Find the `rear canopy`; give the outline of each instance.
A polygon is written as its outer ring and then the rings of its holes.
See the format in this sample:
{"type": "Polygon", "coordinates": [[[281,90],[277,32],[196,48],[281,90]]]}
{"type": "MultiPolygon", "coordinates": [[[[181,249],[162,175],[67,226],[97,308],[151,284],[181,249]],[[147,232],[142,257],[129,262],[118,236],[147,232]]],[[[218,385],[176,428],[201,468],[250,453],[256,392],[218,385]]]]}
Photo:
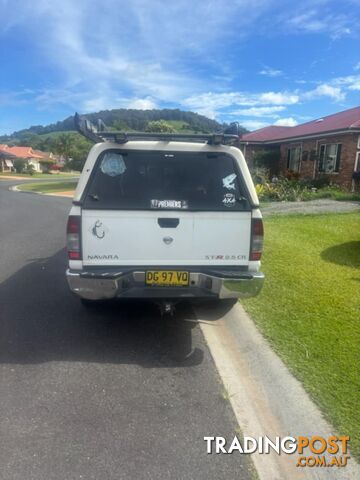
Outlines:
{"type": "Polygon", "coordinates": [[[83,204],[86,209],[157,210],[230,211],[237,211],[250,208],[242,176],[234,159],[231,155],[221,152],[217,153],[172,151],[127,151],[114,149],[103,152],[98,159],[88,185],[84,193],[83,204]]]}

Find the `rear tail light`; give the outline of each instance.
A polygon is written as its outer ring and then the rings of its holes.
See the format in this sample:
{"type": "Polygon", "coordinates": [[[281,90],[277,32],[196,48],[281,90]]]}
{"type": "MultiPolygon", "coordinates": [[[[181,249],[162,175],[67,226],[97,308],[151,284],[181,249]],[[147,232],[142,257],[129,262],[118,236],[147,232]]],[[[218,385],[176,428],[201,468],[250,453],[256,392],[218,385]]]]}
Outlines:
{"type": "Polygon", "coordinates": [[[68,218],[67,227],[67,242],[68,258],[72,260],[82,260],[81,249],[81,241],[80,237],[81,225],[81,216],[70,215],[68,218]]]}
{"type": "Polygon", "coordinates": [[[250,260],[255,261],[260,260],[261,258],[263,247],[263,239],[264,235],[263,224],[262,219],[254,218],[256,219],[252,219],[251,241],[250,256],[250,260]]]}

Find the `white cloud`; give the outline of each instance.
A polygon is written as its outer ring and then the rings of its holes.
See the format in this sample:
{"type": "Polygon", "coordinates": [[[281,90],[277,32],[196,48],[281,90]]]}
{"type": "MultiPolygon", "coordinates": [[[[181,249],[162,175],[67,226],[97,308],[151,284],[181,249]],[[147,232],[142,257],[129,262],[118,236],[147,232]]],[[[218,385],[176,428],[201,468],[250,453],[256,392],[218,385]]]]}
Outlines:
{"type": "Polygon", "coordinates": [[[198,113],[203,114],[212,118],[218,118],[223,115],[240,116],[269,117],[278,118],[277,113],[286,109],[286,105],[294,105],[300,101],[300,95],[296,92],[273,92],[254,93],[242,92],[229,92],[223,93],[209,92],[191,96],[181,101],[182,106],[192,109],[198,113]],[[239,107],[250,107],[244,109],[239,107]],[[231,108],[230,112],[227,110],[231,108]]]}
{"type": "MultiPolygon", "coordinates": [[[[305,93],[296,90],[264,91],[256,92],[256,86],[251,86],[251,92],[237,86],[231,91],[224,91],[237,76],[242,65],[239,59],[226,63],[227,56],[223,54],[229,40],[238,42],[248,36],[284,33],[320,33],[334,37],[349,35],[353,27],[353,14],[334,15],[325,8],[320,13],[319,4],[327,4],[329,0],[304,0],[303,4],[281,0],[235,0],[230,10],[225,0],[212,0],[206,4],[196,3],[190,8],[188,0],[179,0],[165,4],[163,0],[155,0],[150,4],[145,0],[120,3],[116,0],[95,3],[91,0],[63,0],[56,5],[48,0],[27,1],[23,0],[0,0],[2,15],[0,33],[15,27],[24,34],[24,38],[31,38],[31,52],[38,64],[43,64],[55,71],[58,82],[50,86],[45,74],[42,86],[31,96],[36,108],[53,108],[57,103],[85,112],[113,108],[154,108],[165,104],[184,107],[214,118],[237,115],[247,117],[247,125],[267,125],[257,119],[262,117],[280,120],[278,113],[301,102],[323,97],[338,101],[345,99],[345,91],[360,90],[360,76],[354,75],[328,81],[305,93]],[[283,14],[282,21],[275,22],[277,15],[274,7],[283,14]]],[[[9,92],[0,96],[0,104],[12,102],[29,102],[31,95],[24,96],[9,92]]],[[[282,70],[264,65],[259,74],[271,77],[281,77],[282,70]]]]}
{"type": "MultiPolygon", "coordinates": [[[[240,124],[246,128],[251,131],[270,126],[270,123],[253,119],[247,119],[243,120],[240,120],[240,124]]],[[[290,117],[288,118],[284,118],[278,119],[275,123],[271,123],[271,125],[282,126],[286,126],[291,127],[297,125],[297,121],[294,118],[290,117]]]]}
{"type": "Polygon", "coordinates": [[[360,70],[360,61],[354,66],[354,70],[356,71],[360,70]]]}
{"type": "Polygon", "coordinates": [[[325,83],[318,86],[314,89],[307,92],[303,94],[303,99],[313,99],[321,97],[328,97],[336,101],[340,101],[344,100],[346,95],[340,87],[336,87],[325,83]]]}
{"type": "Polygon", "coordinates": [[[220,113],[216,110],[211,108],[207,108],[205,105],[202,109],[201,107],[192,109],[192,110],[200,115],[203,115],[211,119],[215,119],[214,120],[218,117],[218,113],[220,113]]]}
{"type": "MultiPolygon", "coordinates": [[[[70,105],[74,110],[79,109],[84,113],[90,113],[96,111],[120,108],[129,108],[145,110],[157,108],[155,101],[149,97],[142,98],[130,97],[121,97],[114,91],[104,89],[105,94],[97,94],[91,91],[86,90],[81,92],[72,90],[70,87],[66,89],[48,89],[38,93],[34,99],[40,110],[48,109],[58,104],[66,105],[70,105]]],[[[1,94],[0,96],[0,105],[1,103],[1,94]]]]}
{"type": "Polygon", "coordinates": [[[351,35],[356,29],[356,23],[354,16],[341,13],[340,14],[334,13],[327,9],[323,6],[322,10],[314,8],[309,10],[307,4],[301,10],[291,16],[287,20],[288,32],[327,34],[333,39],[337,39],[346,36],[351,35]]]}
{"type": "Polygon", "coordinates": [[[341,86],[350,90],[360,90],[360,74],[355,74],[357,75],[352,75],[341,77],[337,77],[330,82],[334,85],[341,85],[341,86]]]}
{"type": "MultiPolygon", "coordinates": [[[[118,0],[108,0],[104,3],[94,4],[93,0],[63,0],[54,8],[53,2],[42,0],[30,3],[23,0],[2,1],[4,5],[0,32],[13,27],[21,28],[24,32],[31,35],[33,45],[41,56],[62,72],[61,88],[69,89],[69,85],[81,85],[81,90],[88,89],[89,99],[96,98],[96,93],[101,97],[103,92],[98,88],[107,82],[107,89],[138,98],[149,97],[161,102],[175,102],[202,89],[203,81],[200,75],[185,66],[190,56],[210,65],[215,57],[207,55],[210,50],[213,54],[221,49],[222,39],[234,37],[239,39],[269,7],[270,0],[237,0],[229,11],[224,0],[213,0],[207,5],[196,3],[190,8],[187,0],[179,0],[165,4],[163,0],[155,0],[150,4],[145,0],[137,0],[119,5],[118,0]],[[239,33],[238,24],[239,14],[245,10],[249,13],[242,20],[242,28],[239,33]]],[[[225,62],[215,61],[217,73],[221,75],[226,68],[225,62]]],[[[218,82],[213,76],[206,80],[215,86],[218,82]]]]}
{"type": "Polygon", "coordinates": [[[274,118],[278,117],[277,113],[286,109],[286,107],[284,106],[265,106],[263,107],[252,107],[245,109],[241,109],[231,112],[231,115],[242,116],[267,117],[271,117],[274,118]]]}
{"type": "Polygon", "coordinates": [[[260,72],[259,70],[259,74],[271,77],[277,77],[282,75],[283,73],[281,70],[275,69],[268,66],[264,66],[264,67],[260,72]]]}
{"type": "Polygon", "coordinates": [[[145,97],[147,98],[140,98],[134,99],[128,104],[127,108],[134,109],[147,110],[156,109],[157,105],[155,101],[149,97],[145,97]]]}
{"type": "Polygon", "coordinates": [[[281,118],[277,120],[274,124],[274,125],[279,126],[285,126],[292,127],[297,125],[298,123],[293,117],[289,117],[287,118],[281,118]]]}
{"type": "Polygon", "coordinates": [[[182,105],[196,110],[205,108],[217,111],[228,107],[247,106],[251,107],[256,106],[266,106],[269,110],[269,105],[278,105],[282,110],[284,105],[289,105],[296,104],[299,100],[299,95],[287,92],[267,92],[254,94],[245,92],[230,92],[224,93],[208,92],[197,95],[194,95],[186,98],[182,101],[182,105]]]}
{"type": "Polygon", "coordinates": [[[351,84],[348,88],[351,90],[360,91],[360,80],[357,80],[357,81],[351,84]]]}
{"type": "Polygon", "coordinates": [[[258,103],[266,104],[279,105],[283,104],[284,105],[290,105],[295,104],[299,102],[299,95],[287,92],[268,92],[260,94],[258,103]]]}
{"type": "Polygon", "coordinates": [[[256,120],[246,120],[244,121],[240,121],[241,126],[242,126],[251,131],[259,129],[264,127],[269,126],[269,123],[263,122],[256,120]]]}

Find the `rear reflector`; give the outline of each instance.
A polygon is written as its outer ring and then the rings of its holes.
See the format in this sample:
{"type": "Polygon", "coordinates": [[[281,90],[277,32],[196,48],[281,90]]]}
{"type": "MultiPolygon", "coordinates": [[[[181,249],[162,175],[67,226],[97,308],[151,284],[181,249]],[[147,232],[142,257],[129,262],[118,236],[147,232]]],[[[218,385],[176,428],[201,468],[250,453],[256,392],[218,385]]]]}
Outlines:
{"type": "Polygon", "coordinates": [[[81,227],[81,217],[79,216],[70,215],[68,218],[67,227],[67,242],[68,258],[72,260],[82,260],[81,249],[80,233],[81,227]]]}
{"type": "Polygon", "coordinates": [[[250,254],[250,261],[256,261],[261,259],[262,252],[263,248],[263,239],[264,235],[263,224],[262,219],[254,218],[256,219],[252,219],[251,243],[250,254]]]}

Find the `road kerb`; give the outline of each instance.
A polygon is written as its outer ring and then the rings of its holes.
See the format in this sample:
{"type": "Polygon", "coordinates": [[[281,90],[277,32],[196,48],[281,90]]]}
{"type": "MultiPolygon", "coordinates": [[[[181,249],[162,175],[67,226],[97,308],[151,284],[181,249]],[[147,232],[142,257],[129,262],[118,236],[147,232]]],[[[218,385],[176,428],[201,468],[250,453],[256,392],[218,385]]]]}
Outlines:
{"type": "MultiPolygon", "coordinates": [[[[253,322],[240,304],[237,304],[221,318],[212,322],[199,322],[219,373],[225,386],[229,393],[229,399],[243,435],[257,438],[266,435],[273,439],[277,436],[306,436],[319,435],[326,438],[335,433],[333,429],[324,419],[320,411],[308,396],[300,382],[295,379],[259,332],[253,322]]],[[[279,455],[272,452],[267,455],[255,453],[251,457],[261,480],[294,480],[298,479],[313,480],[351,480],[360,477],[360,468],[352,457],[346,468],[296,468],[297,455],[279,455]]],[[[196,313],[198,320],[207,320],[215,317],[208,307],[196,307],[196,313]]],[[[216,436],[216,431],[210,434],[216,436]]]]}

